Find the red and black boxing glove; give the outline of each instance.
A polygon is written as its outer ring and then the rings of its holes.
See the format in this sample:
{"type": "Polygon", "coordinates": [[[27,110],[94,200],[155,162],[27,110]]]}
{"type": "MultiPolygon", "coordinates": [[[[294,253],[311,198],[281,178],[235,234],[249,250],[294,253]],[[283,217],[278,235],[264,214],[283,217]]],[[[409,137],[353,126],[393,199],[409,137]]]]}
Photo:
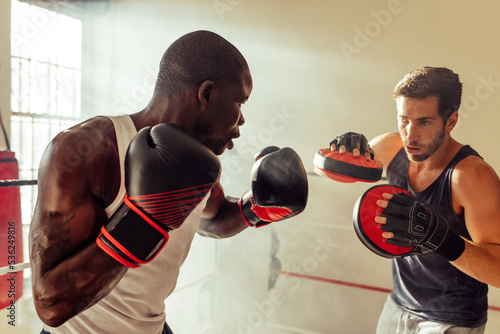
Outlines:
{"type": "Polygon", "coordinates": [[[213,152],[185,131],[172,124],[163,123],[155,126],[142,129],[133,139],[128,148],[125,159],[125,178],[126,196],[123,203],[103,227],[96,241],[99,247],[119,262],[131,268],[136,268],[151,261],[165,245],[168,240],[168,232],[181,226],[187,217],[204,198],[218,179],[221,168],[219,159],[213,152]]]}
{"type": "Polygon", "coordinates": [[[383,169],[381,164],[374,160],[374,152],[370,147],[365,136],[361,134],[352,132],[348,132],[336,137],[331,143],[327,149],[321,149],[316,152],[313,162],[315,170],[317,174],[326,176],[331,179],[340,182],[351,183],[359,181],[364,182],[376,182],[380,180],[382,176],[383,169]],[[358,150],[360,155],[354,157],[353,152],[354,148],[358,150]],[[344,146],[345,150],[342,154],[339,151],[341,146],[344,146]]]}
{"type": "Polygon", "coordinates": [[[260,227],[277,221],[295,216],[304,210],[306,206],[308,195],[308,187],[307,176],[301,160],[297,153],[293,149],[286,147],[281,149],[275,146],[271,146],[266,148],[256,155],[256,161],[251,171],[252,190],[244,194],[238,202],[243,219],[249,226],[256,227],[260,227]]]}

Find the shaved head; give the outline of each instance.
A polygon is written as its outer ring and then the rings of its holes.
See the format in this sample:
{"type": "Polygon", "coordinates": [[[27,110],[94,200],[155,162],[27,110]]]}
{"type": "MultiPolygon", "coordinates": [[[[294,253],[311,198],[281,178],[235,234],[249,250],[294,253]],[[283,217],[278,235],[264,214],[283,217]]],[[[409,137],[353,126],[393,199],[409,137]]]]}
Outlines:
{"type": "Polygon", "coordinates": [[[155,95],[161,97],[170,97],[192,85],[200,84],[207,80],[211,80],[218,86],[223,87],[240,80],[240,75],[244,69],[248,69],[248,64],[237,48],[225,39],[215,33],[207,31],[196,31],[185,35],[176,40],[166,51],[163,56],[160,65],[159,72],[155,88],[155,95]]]}

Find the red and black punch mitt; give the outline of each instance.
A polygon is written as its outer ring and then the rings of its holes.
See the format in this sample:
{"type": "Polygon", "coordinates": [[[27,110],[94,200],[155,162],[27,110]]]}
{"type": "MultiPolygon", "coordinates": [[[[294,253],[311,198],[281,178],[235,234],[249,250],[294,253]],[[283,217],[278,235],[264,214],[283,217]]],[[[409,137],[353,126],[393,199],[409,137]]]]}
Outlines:
{"type": "Polygon", "coordinates": [[[373,159],[374,155],[364,135],[351,132],[349,132],[335,138],[330,144],[329,149],[321,149],[316,152],[313,162],[315,171],[318,175],[326,176],[333,180],[346,183],[361,182],[376,182],[380,180],[382,175],[383,169],[381,164],[373,159]],[[338,152],[339,146],[345,146],[346,153],[342,154],[338,152]],[[360,155],[356,158],[352,152],[355,148],[360,151],[360,155]],[[367,151],[370,155],[371,159],[368,160],[363,157],[367,151]],[[333,143],[336,147],[336,150],[329,150],[333,143]]]}
{"type": "Polygon", "coordinates": [[[449,261],[454,261],[461,256],[465,249],[465,243],[464,239],[452,231],[446,219],[433,211],[423,202],[419,201],[404,189],[389,185],[379,185],[371,188],[361,195],[354,208],[353,216],[354,228],[359,238],[366,247],[376,254],[388,258],[393,258],[411,255],[421,255],[433,252],[449,261]],[[385,239],[381,236],[384,231],[393,232],[393,237],[385,239]],[[377,201],[381,199],[387,201],[387,207],[383,208],[377,205],[377,201]],[[376,215],[386,218],[385,223],[381,224],[375,222],[376,215]],[[388,200],[383,197],[383,193],[393,194],[392,198],[388,200]]]}
{"type": "Polygon", "coordinates": [[[383,231],[375,221],[375,217],[380,215],[385,210],[376,204],[377,200],[383,199],[382,193],[397,194],[405,193],[410,194],[407,190],[398,187],[387,185],[378,185],[367,189],[358,199],[355,204],[353,212],[353,223],[355,231],[360,241],[370,250],[377,255],[387,258],[392,258],[401,257],[412,253],[414,247],[402,247],[388,243],[382,236],[383,231]]]}

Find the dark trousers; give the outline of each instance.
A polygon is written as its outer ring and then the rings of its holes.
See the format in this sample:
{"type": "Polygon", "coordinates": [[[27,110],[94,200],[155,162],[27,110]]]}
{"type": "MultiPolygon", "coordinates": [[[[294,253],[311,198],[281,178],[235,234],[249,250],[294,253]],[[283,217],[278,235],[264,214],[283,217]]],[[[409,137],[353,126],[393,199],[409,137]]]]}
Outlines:
{"type": "MultiPolygon", "coordinates": [[[[163,334],[173,334],[172,330],[170,328],[166,322],[165,321],[164,327],[162,333],[163,334]]],[[[50,333],[46,331],[43,328],[40,334],[50,334],[50,333]]]]}

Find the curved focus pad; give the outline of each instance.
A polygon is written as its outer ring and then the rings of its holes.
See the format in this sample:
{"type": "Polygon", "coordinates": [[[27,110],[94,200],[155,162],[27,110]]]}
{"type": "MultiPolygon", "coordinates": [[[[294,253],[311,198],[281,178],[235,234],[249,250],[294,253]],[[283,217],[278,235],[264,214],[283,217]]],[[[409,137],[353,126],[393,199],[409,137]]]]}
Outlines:
{"type": "Polygon", "coordinates": [[[315,155],[313,162],[316,173],[323,176],[326,176],[333,180],[346,183],[359,182],[378,182],[381,178],[383,169],[381,164],[373,160],[366,160],[362,155],[358,157],[354,157],[351,151],[342,155],[336,151],[332,151],[328,149],[320,149],[315,155]]]}
{"type": "Polygon", "coordinates": [[[383,257],[390,258],[403,257],[412,253],[414,247],[402,247],[386,242],[382,236],[383,231],[375,221],[375,217],[380,215],[385,210],[376,204],[377,200],[384,199],[382,193],[400,194],[410,194],[407,190],[398,187],[387,185],[377,185],[369,189],[359,197],[354,207],[353,214],[353,221],[355,232],[362,243],[370,250],[376,254],[383,257]]]}

